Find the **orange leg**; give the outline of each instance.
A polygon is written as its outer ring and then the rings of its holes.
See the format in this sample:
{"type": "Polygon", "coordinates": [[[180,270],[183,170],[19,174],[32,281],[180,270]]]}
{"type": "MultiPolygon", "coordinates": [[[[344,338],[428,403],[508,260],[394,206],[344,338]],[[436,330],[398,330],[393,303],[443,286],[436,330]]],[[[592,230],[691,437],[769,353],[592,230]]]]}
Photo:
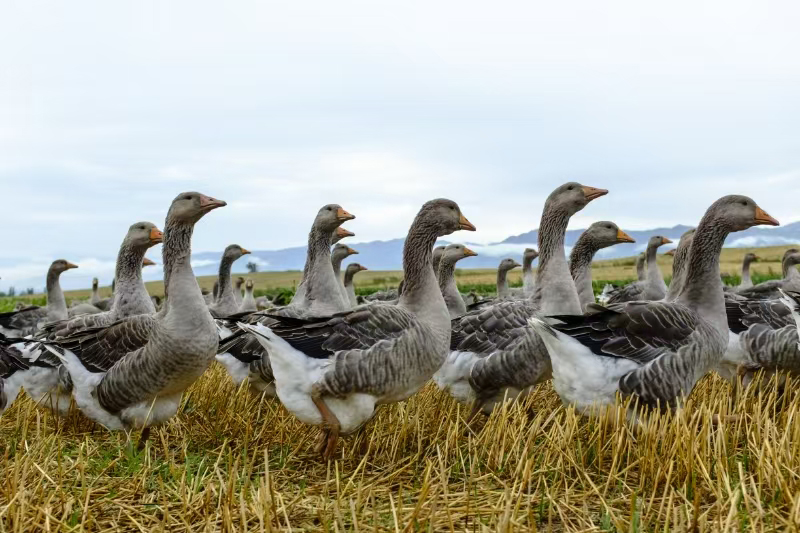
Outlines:
{"type": "Polygon", "coordinates": [[[340,424],[335,414],[330,410],[321,397],[321,394],[314,388],[311,395],[312,401],[321,414],[323,431],[321,438],[324,442],[319,442],[317,446],[321,448],[323,459],[327,461],[332,459],[338,440],[340,429],[340,424]]]}

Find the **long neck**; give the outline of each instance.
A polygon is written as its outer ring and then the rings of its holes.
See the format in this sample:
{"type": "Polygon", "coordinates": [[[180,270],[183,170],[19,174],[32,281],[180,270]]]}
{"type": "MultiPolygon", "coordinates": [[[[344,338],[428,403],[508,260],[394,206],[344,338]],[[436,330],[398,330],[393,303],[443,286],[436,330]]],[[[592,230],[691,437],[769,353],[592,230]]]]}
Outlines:
{"type": "Polygon", "coordinates": [[[647,247],[647,282],[660,293],[661,297],[666,296],[667,287],[657,262],[657,258],[658,244],[654,243],[647,247]]]}
{"type": "Polygon", "coordinates": [[[145,287],[142,277],[142,262],[146,251],[145,247],[132,247],[123,242],[118,253],[115,271],[115,280],[118,280],[118,289],[114,295],[114,311],[120,316],[128,316],[132,313],[138,314],[151,313],[155,311],[152,301],[145,287]]]}
{"type": "Polygon", "coordinates": [[[507,275],[508,270],[501,268],[497,270],[497,281],[496,279],[497,295],[500,297],[506,296],[509,292],[508,288],[507,275]]]}
{"type": "Polygon", "coordinates": [[[693,236],[687,236],[682,238],[675,253],[673,264],[673,276],[665,299],[668,301],[674,301],[680,294],[685,283],[686,272],[689,252],[693,236]]]}
{"type": "Polygon", "coordinates": [[[797,275],[798,273],[796,265],[792,260],[790,256],[787,256],[784,260],[782,264],[782,271],[784,279],[790,279],[797,275]]]}
{"type": "Polygon", "coordinates": [[[637,259],[636,264],[637,278],[640,282],[646,280],[645,260],[644,256],[640,255],[637,259]]]}
{"type": "Polygon", "coordinates": [[[533,289],[535,281],[532,264],[536,257],[526,255],[523,259],[523,288],[526,294],[529,294],[533,289]]]}
{"type": "Polygon", "coordinates": [[[722,281],[720,275],[719,263],[721,250],[728,233],[721,221],[716,220],[712,213],[706,213],[697,228],[687,258],[684,283],[677,301],[684,304],[693,309],[701,316],[713,324],[721,335],[727,336],[727,323],[722,281]]]}
{"type": "Polygon", "coordinates": [[[65,320],[68,316],[66,301],[59,283],[60,273],[51,267],[48,271],[46,281],[48,320],[65,320]]]}
{"type": "Polygon", "coordinates": [[[445,258],[440,261],[438,276],[439,287],[451,317],[463,315],[466,311],[466,306],[459,292],[455,278],[455,271],[456,261],[445,258]]]}
{"type": "Polygon", "coordinates": [[[564,252],[564,244],[565,234],[570,215],[566,212],[554,206],[546,205],[542,218],[538,236],[538,242],[540,255],[536,284],[532,300],[540,309],[543,314],[581,314],[581,308],[574,282],[571,277],[564,252]]]}
{"type": "Polygon", "coordinates": [[[165,279],[165,293],[166,303],[164,309],[168,312],[174,312],[179,313],[193,306],[196,299],[206,313],[203,297],[191,267],[191,242],[194,225],[180,222],[175,222],[168,219],[165,225],[163,240],[162,254],[165,279]]]}
{"type": "Polygon", "coordinates": [[[331,254],[331,262],[335,276],[338,278],[340,277],[342,263],[345,258],[345,254],[337,252],[331,254]]]}
{"type": "Polygon", "coordinates": [[[236,302],[233,285],[231,279],[231,271],[234,260],[231,256],[224,254],[220,262],[218,275],[219,291],[217,302],[221,305],[226,305],[235,306],[236,302]]]}
{"type": "Polygon", "coordinates": [[[742,284],[750,286],[752,283],[750,271],[750,267],[752,259],[750,257],[746,257],[743,262],[742,271],[742,284]]]}
{"type": "Polygon", "coordinates": [[[93,284],[92,289],[92,301],[98,301],[100,300],[99,295],[99,291],[98,286],[97,284],[93,284]]]}
{"type": "Polygon", "coordinates": [[[297,300],[293,299],[290,305],[310,309],[312,313],[332,313],[346,310],[350,307],[348,302],[344,301],[343,295],[340,289],[340,282],[334,272],[330,254],[331,232],[322,231],[314,225],[309,233],[306,264],[306,273],[298,291],[303,296],[297,300]]]}
{"type": "Polygon", "coordinates": [[[423,321],[430,320],[432,325],[439,328],[446,327],[449,336],[449,314],[438,286],[432,263],[432,248],[437,238],[437,234],[431,223],[420,214],[413,222],[404,244],[403,255],[404,284],[399,304],[418,316],[423,321]],[[439,323],[443,317],[445,322],[439,323]]]}
{"type": "Polygon", "coordinates": [[[593,257],[599,248],[596,242],[585,233],[580,237],[571,251],[569,266],[571,276],[575,283],[582,310],[588,304],[595,303],[595,299],[592,284],[592,275],[591,268],[593,257]]]}

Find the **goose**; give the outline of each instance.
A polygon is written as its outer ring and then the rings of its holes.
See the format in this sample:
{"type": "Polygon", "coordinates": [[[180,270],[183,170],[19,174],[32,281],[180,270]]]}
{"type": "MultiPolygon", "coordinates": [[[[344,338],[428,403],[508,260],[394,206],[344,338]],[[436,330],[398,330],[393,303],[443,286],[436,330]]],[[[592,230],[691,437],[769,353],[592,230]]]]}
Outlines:
{"type": "MultiPolygon", "coordinates": [[[[309,270],[311,262],[309,260],[309,250],[307,250],[307,259],[304,265],[304,270],[300,281],[292,298],[291,303],[296,301],[298,306],[303,307],[307,301],[305,294],[306,284],[304,283],[309,274],[309,270]]],[[[355,234],[341,227],[337,227],[332,230],[332,234],[329,241],[331,245],[337,244],[343,238],[354,236],[355,234]]],[[[330,249],[326,252],[326,257],[330,257],[330,249]]],[[[340,298],[345,296],[341,290],[339,293],[340,298]]],[[[331,207],[339,204],[330,204],[331,207]]],[[[324,206],[323,209],[325,209],[330,206],[324,206]]]]}
{"type": "Polygon", "coordinates": [[[571,276],[575,283],[582,309],[586,309],[586,305],[596,303],[592,283],[592,272],[591,268],[594,255],[601,249],[622,243],[632,243],[636,241],[614,223],[609,221],[594,222],[588,229],[581,234],[570,252],[569,268],[571,276]]]}
{"type": "Polygon", "coordinates": [[[571,217],[595,199],[607,194],[607,190],[586,186],[573,182],[568,182],[556,188],[547,198],[541,218],[539,234],[539,265],[534,293],[531,298],[504,300],[482,309],[472,311],[452,321],[450,353],[434,379],[438,387],[448,392],[459,402],[472,405],[468,422],[479,413],[490,414],[496,404],[506,398],[513,399],[550,377],[550,360],[538,335],[528,326],[527,319],[537,312],[580,314],[581,308],[574,282],[571,277],[564,252],[564,243],[567,226],[571,217]]]}
{"type": "Polygon", "coordinates": [[[751,263],[759,260],[759,258],[756,254],[752,253],[746,253],[743,259],[742,268],[741,282],[737,288],[739,291],[753,287],[753,284],[750,273],[750,267],[751,263]]]}
{"type": "Polygon", "coordinates": [[[509,258],[504,258],[499,264],[497,272],[496,289],[498,298],[507,298],[513,295],[508,286],[507,275],[510,270],[522,266],[513,259],[509,258]]]}
{"type": "Polygon", "coordinates": [[[32,334],[41,326],[48,323],[64,320],[69,317],[66,301],[60,286],[59,279],[62,273],[68,270],[78,268],[78,266],[64,259],[59,259],[52,262],[48,270],[46,279],[47,303],[45,307],[30,306],[18,311],[0,313],[0,332],[8,335],[22,337],[32,334]]]}
{"type": "Polygon", "coordinates": [[[120,320],[109,326],[83,331],[61,340],[63,354],[56,350],[73,382],[73,396],[78,407],[85,415],[111,430],[142,429],[139,448],[144,446],[152,426],[164,423],[177,413],[183,392],[212,364],[218,345],[217,329],[205,303],[191,267],[191,240],[195,224],[210,211],[225,206],[226,202],[195,192],[185,192],[173,199],[166,217],[162,247],[166,304],[158,314],[137,315],[120,320]]]}
{"type": "Polygon", "coordinates": [[[99,280],[95,277],[92,281],[92,291],[91,298],[89,303],[95,307],[103,311],[107,311],[111,302],[111,298],[101,298],[99,294],[99,280]]]}
{"type": "Polygon", "coordinates": [[[467,308],[464,300],[458,289],[455,277],[455,266],[458,261],[465,258],[479,255],[462,244],[449,244],[445,249],[440,259],[438,279],[440,290],[444,299],[451,319],[458,317],[466,313],[467,308]]]}
{"type": "Polygon", "coordinates": [[[238,276],[234,284],[235,290],[234,288],[233,295],[235,300],[238,306],[240,307],[243,300],[243,288],[245,280],[242,276],[238,276]]]}
{"type": "Polygon", "coordinates": [[[665,298],[667,291],[667,287],[657,263],[657,251],[660,246],[673,242],[669,239],[662,236],[654,236],[649,239],[646,254],[647,269],[644,281],[638,281],[627,285],[611,293],[608,300],[610,304],[624,302],[644,300],[651,301],[665,298]]]}
{"type": "Polygon", "coordinates": [[[336,229],[331,240],[331,245],[337,244],[341,239],[355,236],[355,233],[349,231],[339,225],[336,229]]]}
{"type": "MultiPolygon", "coordinates": [[[[329,204],[321,208],[316,215],[309,234],[306,261],[303,278],[294,297],[287,307],[276,309],[273,313],[292,317],[311,316],[322,316],[351,309],[349,298],[344,300],[338,288],[339,282],[334,275],[330,254],[331,241],[344,234],[336,229],[344,222],[356,218],[337,204],[329,204]]],[[[247,379],[251,393],[275,396],[274,376],[265,350],[256,337],[239,328],[235,321],[223,321],[218,324],[223,337],[217,359],[226,369],[237,387],[247,379]]],[[[256,322],[270,319],[257,313],[250,316],[249,321],[256,322]]]]}
{"type": "Polygon", "coordinates": [[[797,266],[800,262],[800,250],[792,248],[785,252],[782,261],[782,265],[783,279],[766,281],[744,290],[738,291],[738,294],[747,298],[762,299],[775,299],[781,296],[780,290],[796,292],[800,292],[800,271],[798,271],[797,266]]]}
{"type": "Polygon", "coordinates": [[[538,251],[533,248],[526,248],[523,253],[523,293],[528,296],[532,295],[535,285],[535,276],[532,267],[533,262],[539,255],[538,251]]]}
{"type": "Polygon", "coordinates": [[[231,271],[233,263],[245,255],[250,254],[250,251],[237,244],[232,244],[226,247],[220,261],[218,277],[219,288],[215,303],[208,307],[213,316],[218,317],[230,316],[237,313],[241,304],[237,302],[235,294],[241,290],[234,288],[231,279],[231,271]]]}
{"type": "Polygon", "coordinates": [[[212,301],[210,305],[214,303],[216,303],[219,293],[219,279],[215,280],[212,289],[212,301]]]}
{"type": "Polygon", "coordinates": [[[89,303],[84,302],[71,306],[68,310],[68,317],[74,317],[84,315],[89,315],[101,313],[103,312],[103,310],[89,303]]]}
{"type": "MultiPolygon", "coordinates": [[[[564,404],[574,406],[579,413],[589,414],[595,409],[615,405],[617,392],[624,397],[635,397],[637,407],[675,408],[693,389],[697,381],[716,365],[725,351],[728,330],[722,284],[719,274],[719,258],[727,234],[758,225],[778,225],[778,221],[771,217],[746,196],[732,195],[720,198],[709,207],[697,227],[689,253],[686,276],[681,292],[673,302],[653,301],[626,302],[605,307],[593,303],[585,315],[576,316],[558,315],[549,318],[553,324],[538,316],[531,317],[530,324],[540,335],[551,356],[554,387],[564,404]]],[[[633,410],[628,413],[633,421],[638,421],[639,411],[633,410]]]]}
{"type": "Polygon", "coordinates": [[[637,280],[642,282],[646,281],[647,277],[646,264],[646,253],[640,253],[637,258],[636,262],[636,266],[637,280]]]}
{"type": "MultiPolygon", "coordinates": [[[[431,261],[434,272],[438,279],[440,265],[442,257],[446,248],[445,245],[434,246],[431,261]]],[[[398,289],[398,293],[401,293],[401,289],[398,289]]]]}
{"type": "Polygon", "coordinates": [[[337,314],[306,320],[275,316],[273,326],[241,324],[255,335],[268,351],[275,377],[277,394],[284,406],[303,423],[322,426],[323,431],[317,449],[326,461],[332,458],[339,436],[354,433],[373,417],[377,406],[404,400],[421,389],[445,359],[450,337],[450,319],[432,267],[432,248],[436,239],[462,229],[474,231],[475,227],[465,218],[457,204],[451,200],[437,199],[424,204],[410,227],[403,250],[404,290],[397,305],[375,303],[337,314]]]}
{"type": "Polygon", "coordinates": [[[335,244],[331,252],[331,260],[335,277],[338,281],[338,287],[343,296],[348,302],[352,303],[341,277],[341,264],[345,258],[351,255],[358,254],[357,251],[343,244],[335,244]]]}
{"type": "Polygon", "coordinates": [[[673,276],[664,301],[674,301],[682,290],[685,278],[688,255],[690,248],[696,229],[692,227],[681,235],[677,248],[675,248],[673,264],[673,276]]]}
{"type": "Polygon", "coordinates": [[[239,313],[246,312],[254,312],[258,310],[257,306],[256,301],[253,294],[254,288],[254,283],[252,279],[247,279],[245,285],[245,295],[243,299],[242,303],[239,308],[239,313]]]}
{"type": "MultiPolygon", "coordinates": [[[[79,316],[44,326],[37,336],[39,340],[48,339],[53,341],[97,328],[106,327],[124,318],[137,315],[154,313],[155,309],[144,285],[142,274],[143,256],[148,249],[161,242],[164,234],[151,222],[138,222],[130,226],[120,246],[116,263],[115,280],[118,280],[113,302],[109,311],[79,316]]],[[[36,352],[30,355],[38,361],[22,377],[25,392],[38,404],[50,408],[55,414],[66,415],[70,409],[72,384],[60,369],[62,361],[40,346],[36,352]]]]}
{"type": "Polygon", "coordinates": [[[348,298],[352,307],[356,307],[358,303],[353,283],[353,276],[359,272],[368,270],[368,268],[363,266],[358,263],[349,263],[345,271],[344,280],[344,286],[348,296],[348,298]]]}

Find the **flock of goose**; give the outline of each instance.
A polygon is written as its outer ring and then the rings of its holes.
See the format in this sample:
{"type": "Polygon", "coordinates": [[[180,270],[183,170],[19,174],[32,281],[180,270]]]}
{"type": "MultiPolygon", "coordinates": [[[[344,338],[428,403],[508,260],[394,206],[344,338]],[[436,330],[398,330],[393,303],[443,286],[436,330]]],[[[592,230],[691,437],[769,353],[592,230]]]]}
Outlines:
{"type": "Polygon", "coordinates": [[[151,427],[164,423],[177,413],[183,392],[217,360],[225,366],[232,379],[255,393],[276,397],[298,420],[322,428],[315,450],[328,460],[333,457],[339,436],[359,431],[375,414],[378,406],[407,399],[431,381],[471,408],[468,422],[479,413],[489,414],[501,401],[517,399],[550,378],[563,403],[585,414],[616,403],[618,396],[636,398],[628,414],[633,421],[646,409],[675,409],[704,375],[715,370],[728,379],[751,378],[756,371],[800,373],[800,287],[800,252],[791,249],[783,259],[784,280],[753,285],[748,272],[754,256],[745,257],[741,287],[723,287],[718,262],[727,234],[758,225],[779,225],[748,196],[727,195],[712,203],[696,227],[682,236],[674,254],[672,281],[668,288],[656,264],[657,248],[671,241],[659,235],[650,239],[639,270],[640,280],[622,288],[607,287],[598,305],[592,289],[591,260],[599,249],[634,240],[611,221],[594,222],[581,236],[566,260],[564,241],[569,218],[609,192],[572,182],[557,187],[546,200],[539,228],[539,249],[526,249],[522,265],[509,258],[499,265],[497,298],[482,300],[459,293],[454,277],[456,262],[477,254],[460,243],[433,248],[439,238],[460,230],[476,230],[453,200],[437,199],[424,203],[410,226],[402,255],[404,278],[400,288],[363,303],[356,297],[352,278],[366,267],[351,262],[340,277],[343,260],[357,251],[336,241],[354,235],[340,226],[355,217],[336,204],[322,206],[312,223],[302,281],[289,305],[260,310],[250,281],[233,283],[231,265],[249,251],[236,244],[227,247],[221,259],[217,287],[212,295],[203,295],[190,265],[192,233],[200,219],[226,202],[195,192],[181,193],[171,203],[162,232],[150,222],[132,224],[121,244],[117,258],[113,298],[103,304],[94,285],[91,311],[71,317],[58,281],[60,274],[76,266],[64,260],[54,261],[47,275],[47,307],[28,307],[0,316],[0,414],[24,390],[33,400],[61,415],[73,407],[110,430],[142,430],[140,445],[145,445],[151,427]],[[141,274],[146,250],[162,242],[165,298],[160,310],[146,291],[141,274]],[[523,266],[523,288],[508,288],[507,271],[523,266]],[[539,257],[535,276],[531,265],[539,257]]]}

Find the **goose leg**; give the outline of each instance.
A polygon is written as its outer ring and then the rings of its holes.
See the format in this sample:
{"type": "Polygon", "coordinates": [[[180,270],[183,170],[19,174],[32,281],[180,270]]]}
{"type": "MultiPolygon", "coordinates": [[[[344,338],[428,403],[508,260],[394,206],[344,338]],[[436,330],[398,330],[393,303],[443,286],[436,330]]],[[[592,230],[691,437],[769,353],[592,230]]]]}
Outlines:
{"type": "Polygon", "coordinates": [[[150,427],[145,427],[141,433],[139,442],[137,446],[137,451],[141,452],[145,448],[147,440],[149,440],[151,429],[150,427]]]}
{"type": "Polygon", "coordinates": [[[321,454],[323,451],[326,445],[328,437],[328,430],[322,428],[317,438],[313,449],[314,453],[321,454]]]}
{"type": "Polygon", "coordinates": [[[339,435],[340,427],[339,421],[335,414],[330,410],[321,397],[321,392],[313,386],[311,396],[312,401],[319,411],[321,415],[323,423],[323,433],[327,441],[322,452],[323,459],[328,461],[332,458],[335,451],[339,435]]]}

